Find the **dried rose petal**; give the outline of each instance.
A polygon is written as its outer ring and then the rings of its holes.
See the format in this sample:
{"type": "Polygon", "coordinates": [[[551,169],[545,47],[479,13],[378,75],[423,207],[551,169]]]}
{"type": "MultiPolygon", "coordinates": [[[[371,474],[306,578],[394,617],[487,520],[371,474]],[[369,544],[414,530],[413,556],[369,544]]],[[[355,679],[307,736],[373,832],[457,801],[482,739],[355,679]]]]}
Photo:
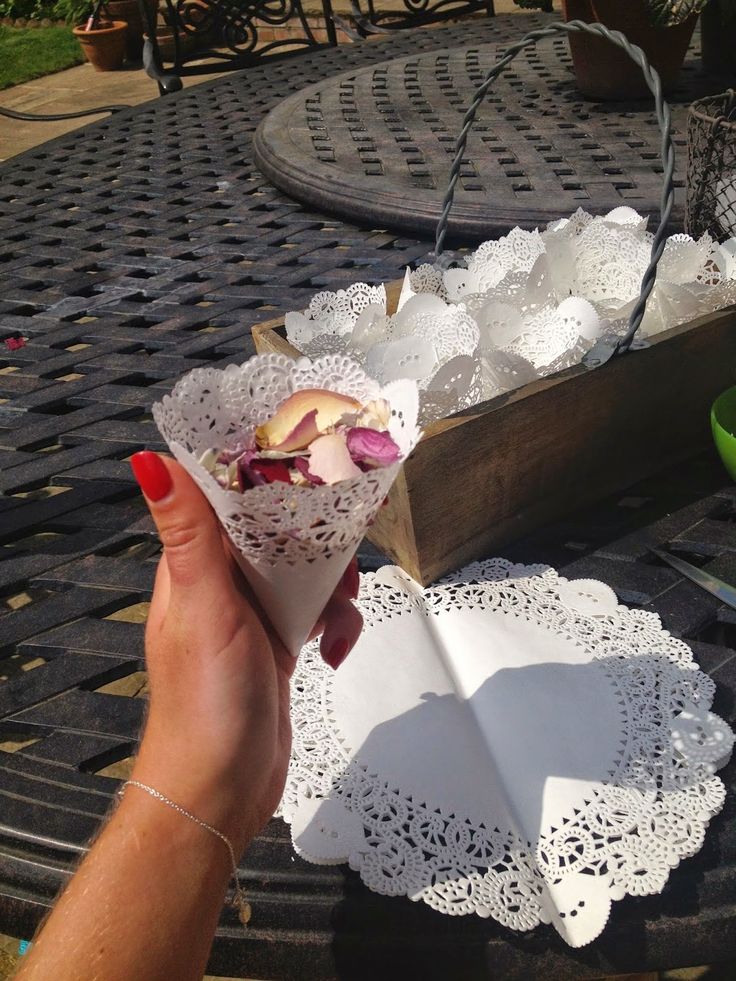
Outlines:
{"type": "Polygon", "coordinates": [[[209,474],[214,474],[218,471],[219,455],[219,451],[216,449],[208,449],[203,453],[199,459],[199,463],[209,474]]]}
{"type": "Polygon", "coordinates": [[[235,461],[241,461],[247,456],[246,463],[255,456],[256,451],[253,445],[238,441],[235,445],[228,449],[223,449],[218,452],[218,462],[225,464],[229,464],[235,461]]]}
{"type": "Polygon", "coordinates": [[[347,448],[353,461],[376,467],[383,467],[400,460],[400,449],[389,433],[363,427],[355,427],[347,433],[346,442],[347,448]]]}
{"type": "Polygon", "coordinates": [[[278,450],[263,449],[254,451],[254,455],[259,459],[276,460],[289,460],[293,458],[295,452],[285,452],[278,450]]]}
{"type": "Polygon", "coordinates": [[[250,464],[245,457],[236,464],[237,468],[238,484],[241,492],[257,486],[263,485],[267,482],[264,476],[251,468],[250,464]]]}
{"type": "Polygon", "coordinates": [[[362,471],[357,467],[351,458],[344,436],[336,433],[319,437],[310,445],[309,472],[327,484],[332,484],[361,475],[362,471]]]}
{"type": "Polygon", "coordinates": [[[391,416],[391,412],[389,404],[385,399],[379,398],[368,403],[362,408],[355,421],[355,425],[359,427],[364,427],[381,430],[387,430],[391,416]]]}
{"type": "Polygon", "coordinates": [[[355,412],[361,409],[360,403],[347,396],[319,389],[306,389],[294,393],[283,402],[273,417],[267,422],[257,428],[255,433],[257,445],[262,448],[287,452],[303,450],[319,435],[337,424],[346,413],[355,412]]]}
{"type": "Polygon", "coordinates": [[[4,339],[4,343],[7,348],[12,351],[22,348],[26,345],[26,339],[22,337],[9,337],[4,339]]]}
{"type": "Polygon", "coordinates": [[[271,445],[260,442],[260,432],[271,424],[268,423],[256,430],[256,437],[265,452],[288,452],[293,453],[306,448],[320,433],[317,424],[317,409],[313,409],[302,418],[280,443],[271,445]]]}
{"type": "Polygon", "coordinates": [[[399,448],[385,429],[390,419],[391,408],[385,399],[375,399],[364,405],[349,397],[321,389],[310,389],[295,393],[283,403],[274,417],[256,430],[255,443],[240,439],[228,449],[212,449],[202,454],[199,462],[223,488],[243,492],[258,486],[276,482],[300,486],[315,486],[338,483],[361,475],[365,470],[393,463],[400,458],[399,448]]]}
{"type": "Polygon", "coordinates": [[[240,471],[237,461],[233,461],[226,465],[224,472],[224,485],[226,489],[233,490],[240,490],[240,471]]]}
{"type": "Polygon", "coordinates": [[[309,458],[301,456],[294,459],[294,468],[310,483],[316,485],[320,485],[324,484],[324,480],[311,472],[309,468],[309,458]]]}
{"type": "Polygon", "coordinates": [[[249,465],[248,470],[263,477],[266,483],[280,482],[291,483],[291,479],[290,470],[284,462],[279,460],[252,460],[249,465]]]}

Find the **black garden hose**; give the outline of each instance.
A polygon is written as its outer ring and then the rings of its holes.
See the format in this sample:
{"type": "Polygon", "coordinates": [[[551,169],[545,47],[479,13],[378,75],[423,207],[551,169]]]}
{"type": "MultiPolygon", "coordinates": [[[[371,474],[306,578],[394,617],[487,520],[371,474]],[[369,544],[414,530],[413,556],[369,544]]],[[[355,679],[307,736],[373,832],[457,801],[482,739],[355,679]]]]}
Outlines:
{"type": "Polygon", "coordinates": [[[68,113],[46,114],[34,114],[17,111],[0,106],[0,115],[13,119],[24,121],[40,122],[53,121],[60,121],[70,119],[81,118],[90,115],[97,115],[103,113],[113,113],[123,109],[131,108],[127,105],[112,105],[68,113]]]}

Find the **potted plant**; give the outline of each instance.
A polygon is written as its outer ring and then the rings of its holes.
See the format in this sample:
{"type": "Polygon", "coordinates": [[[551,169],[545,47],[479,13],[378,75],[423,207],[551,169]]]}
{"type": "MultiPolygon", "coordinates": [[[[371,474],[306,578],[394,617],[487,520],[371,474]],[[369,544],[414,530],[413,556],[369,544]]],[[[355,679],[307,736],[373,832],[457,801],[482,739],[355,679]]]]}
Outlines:
{"type": "Polygon", "coordinates": [[[703,65],[710,72],[726,76],[730,86],[736,85],[736,0],[709,0],[701,16],[701,37],[703,65]]]}
{"type": "Polygon", "coordinates": [[[88,61],[99,71],[117,70],[122,66],[125,54],[126,40],[128,26],[125,20],[112,20],[106,8],[104,0],[96,0],[90,15],[84,23],[72,29],[80,44],[88,61]],[[103,19],[103,8],[107,14],[103,19]]]}
{"type": "MultiPolygon", "coordinates": [[[[673,86],[683,62],[699,14],[710,0],[562,0],[563,14],[566,20],[580,20],[590,23],[598,22],[625,35],[629,41],[642,48],[650,63],[661,76],[664,91],[673,86]]],[[[621,99],[650,97],[650,92],[641,73],[627,54],[603,39],[577,34],[569,38],[578,87],[585,94],[598,99],[621,99]]],[[[545,0],[515,0],[521,7],[542,7],[545,0]]],[[[736,6],[736,0],[720,0],[728,7],[736,6]]]]}
{"type": "MultiPolygon", "coordinates": [[[[121,20],[127,22],[126,49],[126,60],[132,62],[140,61],[142,56],[143,40],[144,35],[147,31],[148,25],[144,22],[142,4],[137,0],[107,0],[106,8],[112,19],[116,21],[121,20]]],[[[157,4],[157,0],[143,0],[144,7],[150,10],[150,14],[155,17],[157,4]]]]}

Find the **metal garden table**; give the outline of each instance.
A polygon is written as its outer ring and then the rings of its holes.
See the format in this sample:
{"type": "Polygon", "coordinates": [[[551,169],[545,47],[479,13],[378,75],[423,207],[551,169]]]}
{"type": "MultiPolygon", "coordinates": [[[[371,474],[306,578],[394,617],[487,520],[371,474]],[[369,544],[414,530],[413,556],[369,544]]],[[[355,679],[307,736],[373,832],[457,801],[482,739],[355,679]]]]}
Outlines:
{"type": "MultiPolygon", "coordinates": [[[[253,165],[252,136],[264,113],[286,95],[328,77],[385,60],[472,42],[505,44],[546,17],[503,17],[316,53],[256,68],[118,114],[8,162],[0,175],[0,539],[0,929],[29,937],[105,814],[135,744],[144,709],[142,604],[150,597],[157,542],[125,460],[142,447],[162,448],[149,407],[180,375],[198,365],[240,360],[251,354],[250,325],[288,308],[299,308],[320,288],[338,288],[362,277],[388,281],[426,254],[432,243],[338,220],[299,204],[274,188],[253,165]],[[28,339],[24,346],[1,344],[12,337],[28,339]]],[[[347,868],[312,867],[293,856],[286,826],[273,820],[243,860],[244,877],[255,912],[245,933],[229,910],[223,913],[209,968],[215,973],[277,979],[405,977],[577,978],[722,960],[736,953],[734,804],[730,796],[699,854],[674,871],[662,896],[617,903],[604,936],[580,952],[567,948],[548,927],[521,936],[476,917],[448,918],[420,904],[370,894],[347,868]]],[[[510,558],[551,562],[570,576],[600,578],[616,589],[622,601],[659,612],[668,628],[687,639],[719,685],[715,711],[733,720],[736,685],[735,615],[648,555],[648,545],[668,545],[736,581],[736,493],[710,454],[507,549],[510,558]]],[[[381,560],[367,547],[362,554],[365,569],[381,560]]],[[[736,775],[733,764],[723,774],[730,787],[736,775]]]]}

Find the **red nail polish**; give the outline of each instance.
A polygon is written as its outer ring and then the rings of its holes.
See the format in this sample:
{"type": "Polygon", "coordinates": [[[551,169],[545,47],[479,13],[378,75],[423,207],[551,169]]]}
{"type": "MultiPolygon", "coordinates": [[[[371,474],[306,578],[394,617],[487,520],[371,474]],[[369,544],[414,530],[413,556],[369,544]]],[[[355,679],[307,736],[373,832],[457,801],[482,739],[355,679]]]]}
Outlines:
{"type": "Polygon", "coordinates": [[[135,477],[146,497],[153,502],[159,501],[166,497],[171,491],[173,484],[171,476],[164,462],[156,453],[149,451],[142,451],[131,456],[130,463],[135,477]]]}
{"type": "Polygon", "coordinates": [[[327,653],[323,655],[323,658],[329,666],[336,670],[345,659],[349,651],[350,647],[349,643],[346,639],[342,638],[336,641],[327,653]]]}
{"type": "Polygon", "coordinates": [[[342,586],[348,594],[351,599],[356,599],[359,593],[360,587],[360,576],[356,561],[351,561],[342,577],[342,586]]]}

